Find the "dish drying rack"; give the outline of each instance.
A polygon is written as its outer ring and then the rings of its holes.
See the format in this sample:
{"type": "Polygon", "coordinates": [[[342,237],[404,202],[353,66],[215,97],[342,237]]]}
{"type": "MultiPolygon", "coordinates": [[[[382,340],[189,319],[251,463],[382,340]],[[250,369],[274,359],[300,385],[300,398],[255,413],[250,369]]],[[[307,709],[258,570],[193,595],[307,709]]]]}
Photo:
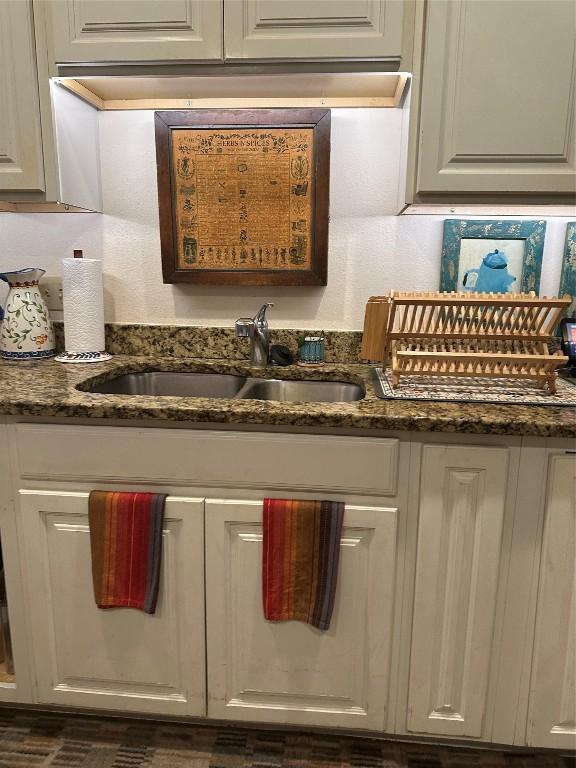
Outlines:
{"type": "Polygon", "coordinates": [[[543,388],[547,383],[550,394],[556,393],[556,369],[569,360],[561,352],[550,354],[548,343],[565,309],[570,306],[571,298],[538,298],[533,294],[413,292],[409,293],[391,292],[388,296],[370,297],[366,307],[362,353],[363,359],[379,362],[384,367],[390,358],[393,388],[397,388],[402,376],[438,376],[533,379],[543,388]]]}

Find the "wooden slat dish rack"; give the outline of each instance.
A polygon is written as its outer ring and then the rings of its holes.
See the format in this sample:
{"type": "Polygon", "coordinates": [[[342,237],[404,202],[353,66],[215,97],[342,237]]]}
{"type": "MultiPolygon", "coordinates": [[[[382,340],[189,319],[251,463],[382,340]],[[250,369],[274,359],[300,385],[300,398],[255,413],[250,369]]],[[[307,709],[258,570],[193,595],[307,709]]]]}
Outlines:
{"type": "Polygon", "coordinates": [[[571,298],[538,298],[533,294],[459,293],[403,293],[391,292],[388,296],[370,297],[366,307],[362,353],[363,359],[379,362],[384,366],[391,360],[392,386],[397,388],[401,376],[441,376],[519,378],[536,380],[541,387],[547,385],[551,394],[556,392],[556,369],[568,361],[561,353],[550,354],[548,343],[564,311],[571,304],[571,298]]]}

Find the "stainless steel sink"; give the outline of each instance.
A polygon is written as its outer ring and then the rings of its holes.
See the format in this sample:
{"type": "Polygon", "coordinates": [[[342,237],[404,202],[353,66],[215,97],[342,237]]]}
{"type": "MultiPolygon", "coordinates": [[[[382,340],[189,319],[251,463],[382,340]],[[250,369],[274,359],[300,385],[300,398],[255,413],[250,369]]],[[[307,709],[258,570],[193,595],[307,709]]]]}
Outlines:
{"type": "Polygon", "coordinates": [[[364,398],[364,391],[359,385],[347,382],[264,379],[228,374],[209,373],[148,371],[124,374],[104,381],[85,384],[82,389],[91,393],[121,395],[135,395],[247,399],[299,402],[352,402],[364,398]]]}
{"type": "Polygon", "coordinates": [[[232,398],[238,393],[246,381],[246,377],[226,374],[182,372],[168,372],[152,371],[125,374],[105,381],[90,385],[88,391],[103,394],[193,397],[232,398]]]}
{"type": "Polygon", "coordinates": [[[264,400],[302,402],[350,402],[360,400],[365,396],[362,388],[356,384],[343,382],[264,379],[249,378],[238,396],[239,398],[264,400]]]}

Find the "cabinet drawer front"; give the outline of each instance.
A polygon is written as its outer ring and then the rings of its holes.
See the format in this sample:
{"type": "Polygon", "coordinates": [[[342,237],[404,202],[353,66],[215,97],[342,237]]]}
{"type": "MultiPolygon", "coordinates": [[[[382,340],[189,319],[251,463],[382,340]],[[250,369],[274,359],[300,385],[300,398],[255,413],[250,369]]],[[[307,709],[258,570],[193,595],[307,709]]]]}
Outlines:
{"type": "Polygon", "coordinates": [[[19,424],[16,429],[21,477],[32,479],[124,480],[166,482],[178,481],[187,485],[236,487],[241,488],[261,487],[311,490],[340,491],[371,495],[396,495],[399,443],[397,439],[284,434],[144,429],[125,427],[61,427],[19,424]]]}

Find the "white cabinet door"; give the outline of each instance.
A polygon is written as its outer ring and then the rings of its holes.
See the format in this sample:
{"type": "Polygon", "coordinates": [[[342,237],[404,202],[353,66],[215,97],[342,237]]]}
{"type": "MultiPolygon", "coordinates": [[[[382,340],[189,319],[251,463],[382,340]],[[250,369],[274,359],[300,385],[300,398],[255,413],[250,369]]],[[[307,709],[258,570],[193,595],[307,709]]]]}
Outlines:
{"type": "Polygon", "coordinates": [[[358,58],[371,57],[400,59],[402,46],[402,23],[406,0],[224,0],[225,24],[225,58],[302,59],[326,57],[345,58],[349,57],[358,58]]]}
{"type": "Polygon", "coordinates": [[[576,748],[576,537],[576,454],[552,456],[550,460],[542,553],[541,559],[536,634],[531,683],[527,738],[528,745],[541,747],[576,748]]]}
{"type": "Polygon", "coordinates": [[[54,60],[58,63],[81,62],[117,62],[222,59],[222,0],[119,0],[41,0],[50,3],[52,52],[54,60]]]}
{"type": "Polygon", "coordinates": [[[393,614],[397,509],[347,506],[345,511],[336,601],[330,629],[324,632],[300,622],[268,622],[263,617],[261,570],[262,544],[262,503],[257,501],[206,501],[207,618],[209,717],[244,720],[375,729],[384,729],[387,705],[393,614]]]}
{"type": "Polygon", "coordinates": [[[87,493],[22,490],[20,494],[24,570],[33,640],[38,702],[44,703],[176,715],[205,715],[204,581],[203,574],[203,501],[198,499],[168,498],[166,503],[160,592],[156,612],[153,616],[134,609],[100,610],[94,603],[91,568],[87,493]]]}
{"type": "Polygon", "coordinates": [[[501,0],[497,3],[477,0],[435,0],[428,3],[422,83],[418,193],[484,193],[497,192],[574,194],[575,152],[575,115],[574,90],[576,70],[573,3],[562,0],[501,0]]]}
{"type": "Polygon", "coordinates": [[[23,593],[16,527],[16,517],[13,505],[11,467],[10,463],[7,427],[0,417],[0,543],[5,580],[14,673],[8,670],[6,662],[6,652],[0,658],[0,702],[32,703],[32,692],[29,659],[27,648],[26,607],[23,593]]]}
{"type": "Polygon", "coordinates": [[[44,191],[44,176],[37,74],[34,48],[31,0],[0,0],[0,190],[44,191]]]}
{"type": "Polygon", "coordinates": [[[489,671],[493,655],[493,635],[507,479],[508,448],[429,445],[423,448],[421,474],[415,594],[410,668],[408,730],[413,732],[465,737],[485,737],[484,721],[487,708],[489,671]]]}

